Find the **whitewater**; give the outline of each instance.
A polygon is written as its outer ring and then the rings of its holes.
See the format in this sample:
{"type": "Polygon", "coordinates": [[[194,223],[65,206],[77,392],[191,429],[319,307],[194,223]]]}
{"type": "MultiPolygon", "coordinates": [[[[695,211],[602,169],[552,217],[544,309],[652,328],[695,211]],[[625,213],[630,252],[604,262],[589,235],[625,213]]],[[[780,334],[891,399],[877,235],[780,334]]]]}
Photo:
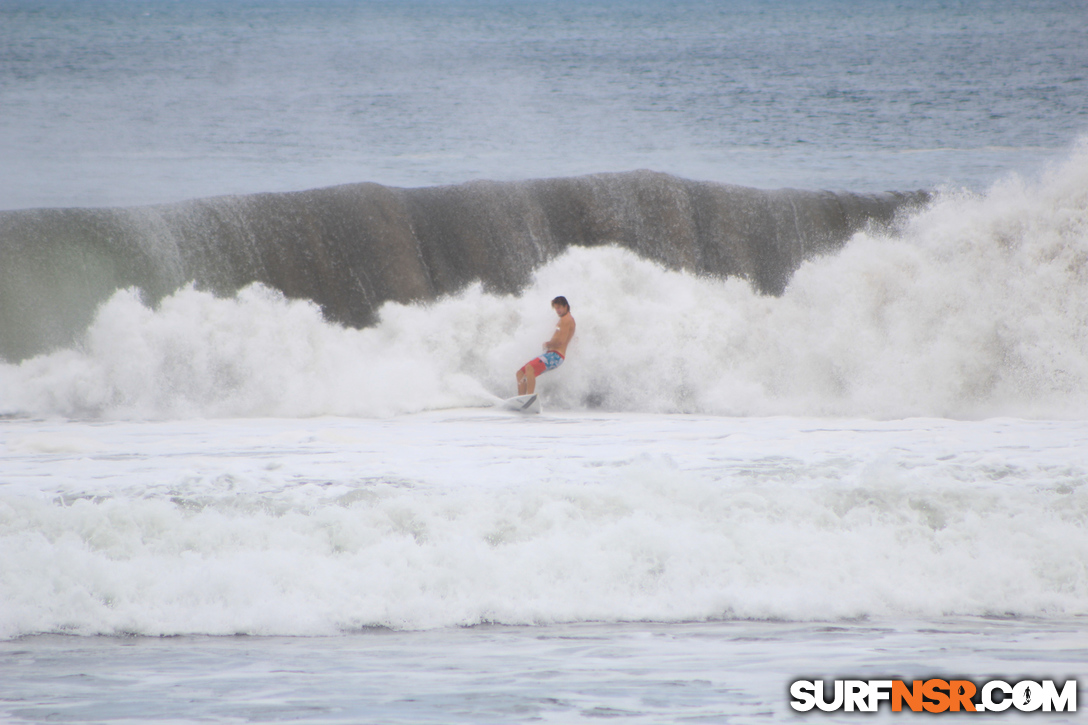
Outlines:
{"type": "MultiPolygon", "coordinates": [[[[356,330],[326,321],[317,305],[256,284],[224,299],[189,286],[150,306],[136,289],[122,290],[101,306],[78,345],[0,367],[0,401],[5,413],[0,498],[0,623],[14,687],[29,687],[17,668],[27,635],[174,636],[194,660],[170,676],[181,693],[200,688],[202,657],[223,668],[233,660],[208,636],[260,635],[260,657],[302,657],[297,666],[325,682],[315,651],[365,672],[376,645],[337,640],[376,631],[396,636],[388,667],[421,680],[426,705],[393,708],[412,722],[442,712],[441,653],[447,646],[478,654],[460,667],[452,699],[471,722],[487,711],[463,702],[469,683],[493,676],[487,652],[515,653],[532,642],[535,666],[564,670],[572,657],[604,658],[561,688],[598,687],[588,701],[546,697],[534,687],[534,667],[508,676],[511,700],[486,717],[529,713],[571,721],[611,713],[667,723],[679,711],[714,719],[785,714],[784,683],[805,672],[929,675],[949,669],[1001,674],[1025,656],[1053,675],[1083,672],[1088,594],[1088,426],[1085,421],[1088,362],[1088,183],[1084,149],[1034,183],[1010,177],[983,195],[949,191],[890,231],[858,233],[841,252],[804,262],[781,297],[758,294],[747,282],[671,271],[620,248],[573,249],[542,267],[519,295],[493,294],[478,285],[431,303],[383,305],[375,326],[356,330]],[[788,651],[750,666],[740,701],[708,692],[649,701],[607,681],[619,668],[685,653],[672,677],[738,681],[717,657],[751,638],[788,651]],[[513,373],[551,332],[553,294],[566,294],[580,326],[565,365],[539,379],[545,413],[527,418],[492,407],[513,391],[513,373]],[[961,637],[958,660],[928,652],[931,638],[961,637]],[[562,642],[602,640],[604,651],[571,655],[562,642]],[[284,636],[308,636],[320,649],[296,654],[284,636]],[[913,656],[889,660],[874,641],[913,656]],[[993,636],[1020,653],[991,648],[993,636]]],[[[119,668],[108,642],[62,647],[76,665],[42,665],[49,674],[101,658],[119,668]]],[[[293,712],[286,702],[233,695],[242,713],[293,712]]],[[[376,689],[355,716],[369,722],[382,696],[376,689]]],[[[36,659],[58,644],[46,637],[30,650],[36,659]]],[[[309,716],[337,720],[325,703],[309,716]]]]}
{"type": "Polygon", "coordinates": [[[806,621],[888,617],[995,616],[1083,616],[1086,587],[1085,425],[1010,419],[964,422],[925,418],[891,422],[566,413],[527,420],[491,412],[459,411],[370,420],[323,418],[303,422],[270,419],[104,425],[29,423],[9,427],[6,438],[3,581],[7,584],[0,632],[9,637],[31,633],[327,635],[373,627],[420,629],[493,623],[523,625],[580,622],[681,622],[732,619],[806,621]],[[137,436],[141,453],[128,453],[137,436]]]}

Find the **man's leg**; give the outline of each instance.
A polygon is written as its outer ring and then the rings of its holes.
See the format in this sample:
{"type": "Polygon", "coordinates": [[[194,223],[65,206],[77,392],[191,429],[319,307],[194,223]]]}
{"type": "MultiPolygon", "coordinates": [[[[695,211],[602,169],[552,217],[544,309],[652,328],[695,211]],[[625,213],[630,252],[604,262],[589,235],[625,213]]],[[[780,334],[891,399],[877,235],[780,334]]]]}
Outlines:
{"type": "Polygon", "coordinates": [[[521,395],[532,394],[535,390],[535,371],[532,365],[527,365],[517,372],[518,394],[521,395]]]}

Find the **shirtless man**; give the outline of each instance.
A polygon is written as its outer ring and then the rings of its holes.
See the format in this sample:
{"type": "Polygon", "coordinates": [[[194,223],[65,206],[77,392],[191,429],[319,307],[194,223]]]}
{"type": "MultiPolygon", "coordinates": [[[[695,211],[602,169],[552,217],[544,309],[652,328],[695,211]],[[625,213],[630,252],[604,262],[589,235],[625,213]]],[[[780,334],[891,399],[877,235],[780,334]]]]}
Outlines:
{"type": "Polygon", "coordinates": [[[570,312],[570,307],[565,297],[559,296],[552,301],[552,306],[559,317],[553,336],[543,345],[545,352],[522,367],[517,373],[518,395],[531,394],[535,392],[535,381],[537,376],[549,370],[556,369],[565,359],[565,353],[568,345],[575,331],[575,322],[570,312]]]}

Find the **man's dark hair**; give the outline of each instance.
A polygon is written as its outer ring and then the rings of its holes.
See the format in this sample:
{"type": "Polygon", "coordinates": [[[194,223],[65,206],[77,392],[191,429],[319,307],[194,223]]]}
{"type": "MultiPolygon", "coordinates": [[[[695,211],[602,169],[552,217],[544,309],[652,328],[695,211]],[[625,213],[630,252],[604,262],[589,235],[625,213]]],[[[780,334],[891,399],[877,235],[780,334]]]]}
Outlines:
{"type": "Polygon", "coordinates": [[[551,304],[554,305],[558,304],[568,309],[571,308],[567,300],[564,296],[558,296],[553,299],[551,304]]]}

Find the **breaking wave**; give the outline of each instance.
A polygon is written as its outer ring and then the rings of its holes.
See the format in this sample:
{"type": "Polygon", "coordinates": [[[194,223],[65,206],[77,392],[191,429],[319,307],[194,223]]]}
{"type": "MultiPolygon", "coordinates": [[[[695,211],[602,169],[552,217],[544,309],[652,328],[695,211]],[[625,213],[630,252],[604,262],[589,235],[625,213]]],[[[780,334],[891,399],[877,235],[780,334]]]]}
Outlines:
{"type": "Polygon", "coordinates": [[[316,303],[291,299],[260,283],[225,298],[187,286],[149,307],[135,288],[116,292],[99,310],[77,346],[0,367],[0,406],[9,413],[103,417],[386,415],[438,408],[485,405],[514,393],[514,371],[537,352],[555,322],[548,301],[558,293],[568,296],[579,328],[566,364],[540,381],[545,405],[560,409],[706,413],[730,415],[1014,416],[1058,418],[1088,412],[1088,154],[1084,149],[1036,184],[1011,178],[980,196],[947,191],[892,232],[857,232],[841,251],[803,262],[780,297],[763,295],[743,278],[724,279],[665,268],[620,246],[572,248],[537,269],[521,293],[491,293],[480,282],[429,303],[384,303],[373,326],[357,330],[328,321],[316,303]]]}

